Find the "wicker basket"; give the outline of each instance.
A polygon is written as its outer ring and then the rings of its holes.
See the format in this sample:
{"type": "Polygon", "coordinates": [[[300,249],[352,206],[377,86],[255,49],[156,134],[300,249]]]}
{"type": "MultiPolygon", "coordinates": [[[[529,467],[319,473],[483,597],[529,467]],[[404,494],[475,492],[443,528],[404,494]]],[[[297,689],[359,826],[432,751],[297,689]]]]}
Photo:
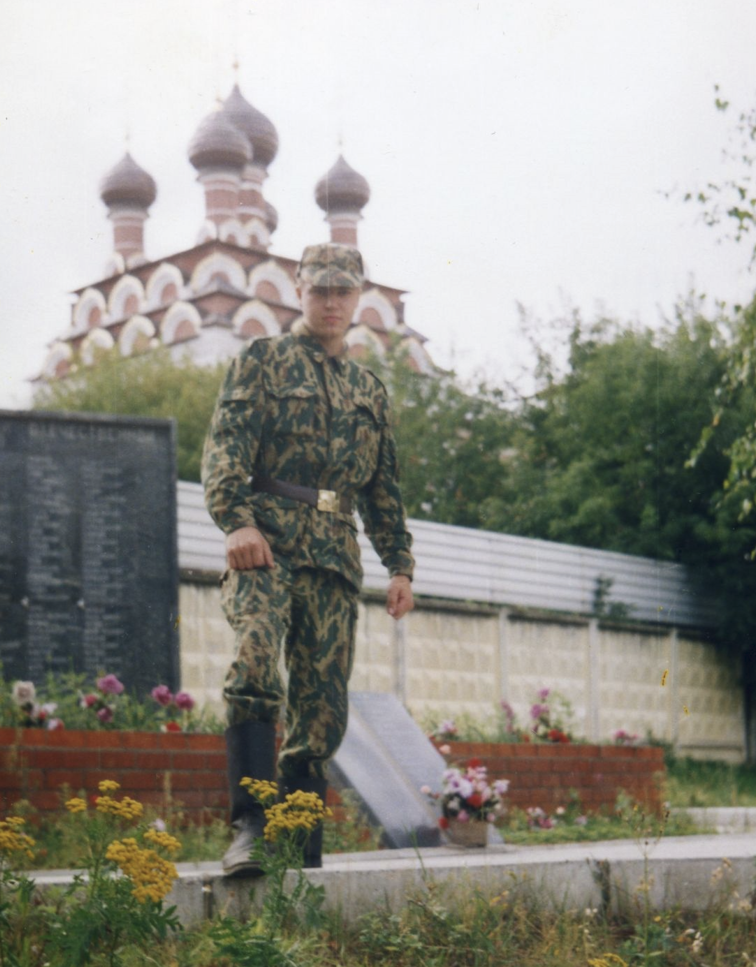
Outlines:
{"type": "Polygon", "coordinates": [[[452,843],[466,848],[475,848],[486,847],[488,840],[488,822],[477,820],[461,822],[455,819],[449,819],[449,824],[446,830],[447,835],[452,843]]]}

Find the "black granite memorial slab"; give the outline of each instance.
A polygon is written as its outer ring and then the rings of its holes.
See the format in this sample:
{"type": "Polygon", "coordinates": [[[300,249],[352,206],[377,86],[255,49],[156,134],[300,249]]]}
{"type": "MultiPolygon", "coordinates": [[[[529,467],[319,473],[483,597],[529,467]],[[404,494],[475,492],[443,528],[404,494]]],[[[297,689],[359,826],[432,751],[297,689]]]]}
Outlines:
{"type": "Polygon", "coordinates": [[[105,672],[116,674],[130,691],[141,693],[162,682],[174,689],[180,685],[176,622],[178,610],[178,574],[176,518],[175,424],[169,420],[60,413],[0,411],[0,659],[6,679],[28,679],[39,683],[46,673],[73,670],[93,676],[105,672]]]}

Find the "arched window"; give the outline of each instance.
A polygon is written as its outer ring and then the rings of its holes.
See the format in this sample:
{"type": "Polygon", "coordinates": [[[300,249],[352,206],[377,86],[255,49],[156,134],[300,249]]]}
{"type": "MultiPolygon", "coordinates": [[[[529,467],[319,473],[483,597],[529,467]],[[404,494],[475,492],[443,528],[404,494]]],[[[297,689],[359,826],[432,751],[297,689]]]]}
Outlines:
{"type": "Polygon", "coordinates": [[[388,298],[381,293],[377,288],[373,288],[361,294],[355,317],[355,321],[377,328],[382,328],[387,331],[394,331],[397,326],[397,316],[395,308],[388,298]]]}
{"type": "Polygon", "coordinates": [[[233,330],[236,335],[244,339],[252,339],[262,336],[270,336],[280,334],[281,330],[274,312],[266,305],[258,300],[252,300],[241,305],[235,312],[232,320],[233,330]]]}
{"type": "Polygon", "coordinates": [[[153,346],[153,340],[155,336],[155,326],[147,317],[138,315],[131,318],[121,330],[119,338],[119,348],[122,355],[126,357],[146,352],[153,346]]]}
{"type": "Polygon", "coordinates": [[[198,293],[204,289],[215,279],[222,279],[241,291],[245,290],[246,279],[244,269],[236,260],[223,253],[214,252],[199,262],[193,271],[190,284],[193,292],[198,293]]]}
{"type": "Polygon", "coordinates": [[[108,300],[110,320],[114,322],[134,315],[141,311],[144,305],[145,297],[143,286],[139,279],[130,275],[125,275],[115,284],[108,300]]]}
{"type": "Polygon", "coordinates": [[[201,318],[195,306],[186,302],[176,302],[170,308],[160,324],[160,336],[163,343],[167,345],[185,341],[198,335],[201,327],[201,318]]]}
{"type": "Polygon", "coordinates": [[[373,353],[383,357],[386,351],[383,343],[379,337],[365,325],[363,324],[349,330],[346,335],[345,340],[349,349],[349,353],[353,358],[362,359],[373,353]]]}
{"type": "Polygon", "coordinates": [[[60,378],[68,374],[70,370],[72,362],[73,354],[71,347],[68,343],[60,342],[56,342],[50,349],[45,360],[42,371],[43,378],[47,379],[60,378]]]}
{"type": "Polygon", "coordinates": [[[224,221],[219,228],[219,236],[220,240],[242,247],[248,247],[249,241],[248,233],[246,227],[236,218],[231,218],[224,221]]]}
{"type": "Polygon", "coordinates": [[[107,310],[105,298],[100,290],[93,288],[87,288],[81,295],[75,306],[73,316],[74,327],[77,332],[85,331],[101,324],[105,321],[107,310]]]}
{"type": "Polygon", "coordinates": [[[268,301],[280,303],[292,307],[298,307],[298,302],[295,284],[289,275],[279,264],[271,259],[258,265],[251,270],[247,287],[249,294],[268,301]]]}
{"type": "Polygon", "coordinates": [[[98,358],[110,351],[114,345],[114,340],[110,332],[104,329],[97,329],[92,331],[85,337],[80,346],[80,356],[82,361],[85,365],[90,366],[96,362],[98,358]]]}
{"type": "Polygon", "coordinates": [[[246,222],[245,226],[247,234],[249,247],[266,250],[270,243],[270,232],[267,225],[260,218],[253,216],[246,222]]]}
{"type": "Polygon", "coordinates": [[[177,266],[170,263],[162,263],[152,274],[147,282],[145,291],[146,295],[145,302],[145,307],[147,311],[167,305],[179,298],[183,287],[183,278],[180,270],[177,266]]]}

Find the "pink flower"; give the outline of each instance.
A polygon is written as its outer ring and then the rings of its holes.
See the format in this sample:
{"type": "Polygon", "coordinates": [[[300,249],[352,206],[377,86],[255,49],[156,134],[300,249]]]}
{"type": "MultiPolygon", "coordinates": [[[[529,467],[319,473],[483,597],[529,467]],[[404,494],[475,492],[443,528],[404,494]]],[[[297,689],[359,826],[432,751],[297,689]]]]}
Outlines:
{"type": "Polygon", "coordinates": [[[165,707],[170,705],[173,701],[173,695],[167,685],[162,684],[152,688],[151,695],[158,704],[165,707]]]}
{"type": "Polygon", "coordinates": [[[459,822],[466,822],[470,819],[468,812],[463,809],[458,812],[457,818],[459,822]]]}
{"type": "Polygon", "coordinates": [[[114,716],[113,709],[109,706],[105,706],[98,710],[96,714],[98,719],[101,723],[106,724],[112,722],[114,716]]]}
{"type": "Polygon", "coordinates": [[[419,788],[422,795],[430,795],[431,793],[431,787],[427,785],[424,785],[419,788]]]}
{"type": "Polygon", "coordinates": [[[451,747],[447,744],[442,744],[444,745],[439,746],[438,750],[440,754],[444,755],[448,755],[451,751],[451,747]]]}
{"type": "Polygon", "coordinates": [[[90,708],[98,703],[100,699],[97,695],[91,693],[86,695],[82,696],[80,703],[80,707],[85,708],[90,708]]]}
{"type": "Polygon", "coordinates": [[[549,709],[547,705],[536,703],[531,707],[530,714],[532,719],[539,719],[542,715],[548,714],[549,709]]]}
{"type": "Polygon", "coordinates": [[[112,694],[117,695],[122,693],[125,687],[114,674],[108,674],[96,680],[97,687],[103,694],[112,694]]]}
{"type": "Polygon", "coordinates": [[[187,692],[181,691],[175,695],[175,703],[178,708],[182,710],[189,711],[193,709],[195,705],[195,700],[187,692]]]}
{"type": "Polygon", "coordinates": [[[13,686],[12,693],[12,698],[15,704],[22,706],[33,703],[36,696],[36,690],[33,682],[29,681],[16,681],[13,686]]]}

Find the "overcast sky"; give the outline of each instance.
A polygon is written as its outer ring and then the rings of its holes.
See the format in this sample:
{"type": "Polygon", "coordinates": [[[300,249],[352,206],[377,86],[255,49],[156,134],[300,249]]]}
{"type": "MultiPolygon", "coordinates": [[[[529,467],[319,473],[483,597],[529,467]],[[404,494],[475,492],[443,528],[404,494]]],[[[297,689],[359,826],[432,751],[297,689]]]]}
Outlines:
{"type": "Polygon", "coordinates": [[[2,0],[0,40],[0,192],[3,313],[0,319],[0,407],[25,406],[28,379],[41,368],[47,344],[70,326],[70,290],[98,280],[112,249],[112,231],[97,190],[100,179],[124,154],[127,135],[132,156],[156,179],[159,194],[146,227],[146,253],[151,260],[192,246],[204,216],[203,195],[185,151],[197,124],[234,85],[236,58],[241,91],[276,124],[281,145],[264,192],[280,213],[271,251],[296,258],[305,244],[329,237],[312,191],[340,151],[371,184],[372,196],[359,229],[361,246],[374,280],[408,289],[406,321],[427,336],[434,359],[468,374],[483,366],[490,378],[514,377],[527,360],[517,335],[517,301],[544,317],[557,316],[567,301],[591,316],[600,307],[621,318],[655,325],[692,286],[722,300],[743,301],[753,287],[745,249],[717,245],[715,233],[696,223],[694,209],[663,197],[667,189],[685,190],[716,176],[730,119],[713,109],[714,84],[742,108],[756,97],[756,4],[742,0],[479,0],[107,0],[2,0]]]}

